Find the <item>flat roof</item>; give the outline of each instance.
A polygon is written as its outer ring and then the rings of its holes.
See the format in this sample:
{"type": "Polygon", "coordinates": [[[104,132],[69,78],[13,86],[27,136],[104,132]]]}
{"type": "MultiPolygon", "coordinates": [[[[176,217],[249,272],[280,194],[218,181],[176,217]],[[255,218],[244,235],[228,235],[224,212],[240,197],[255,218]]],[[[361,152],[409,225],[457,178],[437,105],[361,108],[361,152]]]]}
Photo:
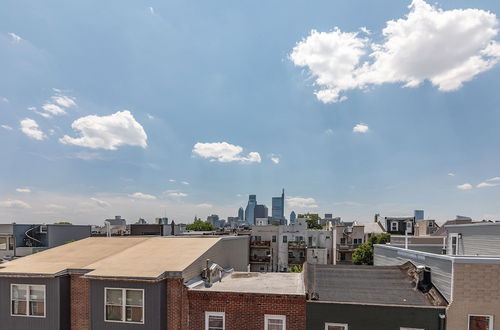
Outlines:
{"type": "Polygon", "coordinates": [[[5,263],[0,266],[0,276],[12,274],[43,275],[59,275],[68,270],[88,270],[85,276],[100,277],[114,277],[156,279],[160,277],[166,272],[181,272],[185,269],[210,248],[223,238],[219,237],[154,237],[142,236],[140,237],[91,237],[40,252],[5,263]]]}
{"type": "Polygon", "coordinates": [[[316,301],[325,302],[379,304],[422,306],[434,306],[428,300],[423,293],[415,289],[413,282],[409,279],[406,272],[397,266],[387,266],[323,265],[309,264],[306,271],[307,281],[307,291],[310,297],[316,297],[316,301]]]}
{"type": "Polygon", "coordinates": [[[206,291],[228,292],[274,294],[301,295],[305,294],[303,278],[302,273],[269,273],[247,272],[232,272],[226,276],[219,282],[213,283],[211,287],[205,287],[204,283],[201,279],[188,285],[189,289],[193,290],[206,291]]]}

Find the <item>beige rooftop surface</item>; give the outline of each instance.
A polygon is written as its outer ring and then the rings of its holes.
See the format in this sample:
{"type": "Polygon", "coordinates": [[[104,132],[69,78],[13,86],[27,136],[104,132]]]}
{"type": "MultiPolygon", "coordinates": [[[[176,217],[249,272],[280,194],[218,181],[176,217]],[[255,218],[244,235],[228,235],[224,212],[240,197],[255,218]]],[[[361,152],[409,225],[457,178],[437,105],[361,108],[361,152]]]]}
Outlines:
{"type": "Polygon", "coordinates": [[[91,270],[86,276],[108,277],[157,278],[167,271],[174,272],[181,272],[222,238],[148,237],[92,237],[50,249],[5,263],[0,265],[0,274],[27,274],[54,275],[69,269],[80,269],[91,270]]]}
{"type": "Polygon", "coordinates": [[[302,273],[269,273],[247,272],[234,272],[222,278],[221,282],[214,282],[211,287],[206,288],[203,281],[194,282],[188,287],[193,290],[229,292],[238,292],[272,294],[278,294],[301,295],[305,294],[303,275],[302,273]]]}

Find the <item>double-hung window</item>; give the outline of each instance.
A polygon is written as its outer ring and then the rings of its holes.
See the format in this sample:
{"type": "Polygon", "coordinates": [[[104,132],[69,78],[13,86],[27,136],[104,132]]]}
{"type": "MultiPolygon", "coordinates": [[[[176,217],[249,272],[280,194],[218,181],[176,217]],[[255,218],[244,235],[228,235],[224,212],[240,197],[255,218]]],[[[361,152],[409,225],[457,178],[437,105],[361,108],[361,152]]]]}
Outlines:
{"type": "Polygon", "coordinates": [[[348,330],[348,326],[347,324],[335,323],[325,323],[325,330],[348,330]]]}
{"type": "Polygon", "coordinates": [[[468,318],[468,330],[493,330],[493,316],[489,315],[469,315],[468,318]]]}
{"type": "Polygon", "coordinates": [[[271,315],[265,314],[265,319],[264,330],[285,330],[286,328],[286,316],[284,315],[271,315]]]}
{"type": "Polygon", "coordinates": [[[16,316],[39,317],[45,317],[45,302],[46,298],[45,293],[45,285],[12,284],[11,287],[11,315],[16,316]]]}
{"type": "Polygon", "coordinates": [[[144,290],[140,289],[105,288],[105,321],[115,322],[136,323],[144,323],[144,290]]]}
{"type": "Polygon", "coordinates": [[[224,330],[225,328],[225,313],[223,312],[205,312],[205,330],[224,330]]]}
{"type": "Polygon", "coordinates": [[[8,241],[7,237],[0,237],[0,250],[7,250],[8,242],[6,241],[8,241]]]}

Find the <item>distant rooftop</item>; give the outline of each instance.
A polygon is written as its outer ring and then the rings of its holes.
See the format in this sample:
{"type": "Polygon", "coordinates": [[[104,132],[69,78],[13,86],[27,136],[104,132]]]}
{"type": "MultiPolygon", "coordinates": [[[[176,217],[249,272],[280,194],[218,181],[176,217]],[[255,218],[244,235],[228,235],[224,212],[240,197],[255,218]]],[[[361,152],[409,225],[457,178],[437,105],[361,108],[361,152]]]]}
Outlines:
{"type": "Polygon", "coordinates": [[[212,284],[212,286],[207,288],[202,280],[196,281],[189,285],[189,289],[194,290],[208,291],[229,292],[259,293],[266,294],[278,294],[301,295],[305,295],[304,286],[302,273],[274,273],[240,272],[234,272],[222,278],[222,282],[216,282],[212,284]]]}
{"type": "Polygon", "coordinates": [[[5,263],[0,266],[0,276],[11,274],[24,274],[44,276],[55,276],[64,274],[68,271],[82,270],[87,271],[85,276],[98,277],[117,277],[151,279],[161,278],[167,272],[182,272],[205,252],[221,240],[233,238],[211,237],[196,238],[188,237],[152,237],[143,236],[139,237],[92,237],[50,249],[5,263]]]}
{"type": "Polygon", "coordinates": [[[398,305],[429,306],[433,305],[426,297],[423,293],[416,289],[414,284],[407,275],[405,271],[398,266],[377,266],[335,265],[324,265],[308,264],[306,272],[307,280],[307,286],[306,290],[311,298],[315,293],[318,301],[325,302],[333,302],[398,305]]]}

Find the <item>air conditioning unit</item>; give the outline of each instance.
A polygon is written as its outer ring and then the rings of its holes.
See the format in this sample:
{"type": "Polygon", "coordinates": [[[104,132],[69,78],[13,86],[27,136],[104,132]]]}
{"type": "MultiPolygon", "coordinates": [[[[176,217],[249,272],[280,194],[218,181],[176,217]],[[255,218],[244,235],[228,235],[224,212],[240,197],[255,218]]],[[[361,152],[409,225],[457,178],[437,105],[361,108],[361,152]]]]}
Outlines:
{"type": "Polygon", "coordinates": [[[42,225],[38,228],[40,228],[40,233],[46,234],[47,232],[47,225],[42,225]]]}

